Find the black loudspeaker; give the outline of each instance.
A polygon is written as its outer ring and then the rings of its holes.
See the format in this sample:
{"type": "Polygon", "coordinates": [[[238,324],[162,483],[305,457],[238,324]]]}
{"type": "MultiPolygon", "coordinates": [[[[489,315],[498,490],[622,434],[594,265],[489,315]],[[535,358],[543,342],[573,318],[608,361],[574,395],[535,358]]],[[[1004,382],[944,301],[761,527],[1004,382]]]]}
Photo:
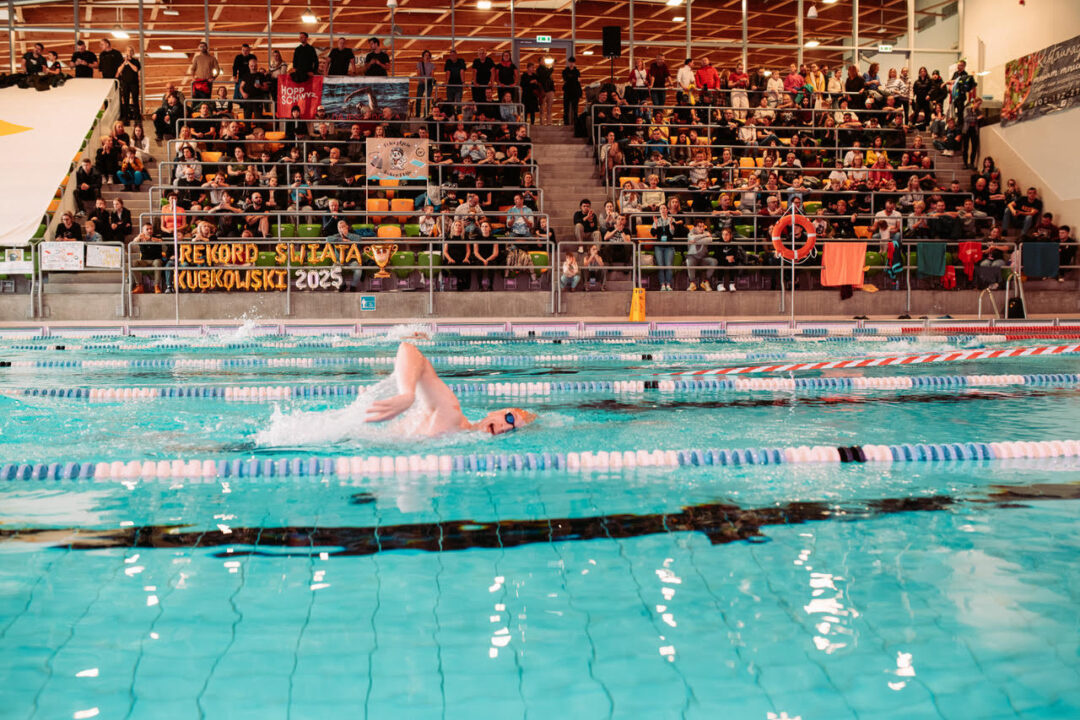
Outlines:
{"type": "Polygon", "coordinates": [[[620,57],[621,53],[621,26],[605,26],[602,28],[603,48],[603,57],[608,58],[620,57]]]}

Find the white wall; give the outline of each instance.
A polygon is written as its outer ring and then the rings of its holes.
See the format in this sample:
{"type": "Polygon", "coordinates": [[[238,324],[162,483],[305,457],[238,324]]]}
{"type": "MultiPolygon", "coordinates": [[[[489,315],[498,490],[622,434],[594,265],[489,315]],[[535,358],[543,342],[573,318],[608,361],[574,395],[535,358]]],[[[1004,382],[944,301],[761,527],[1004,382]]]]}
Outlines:
{"type": "Polygon", "coordinates": [[[1016,178],[1023,188],[1035,186],[1043,197],[1045,210],[1053,213],[1058,224],[1068,224],[1074,228],[1080,225],[1080,184],[1076,183],[1077,169],[1080,165],[1080,147],[1075,141],[1075,129],[1080,123],[1080,107],[1002,128],[999,124],[981,130],[981,156],[991,155],[1001,169],[1004,179],[1016,178]]]}
{"type": "MultiPolygon", "coordinates": [[[[938,68],[944,77],[948,78],[947,69],[957,61],[956,52],[942,53],[921,52],[916,50],[910,62],[905,53],[875,54],[859,66],[865,70],[869,63],[876,62],[880,64],[879,76],[884,84],[890,68],[895,68],[899,71],[902,67],[908,66],[912,80],[916,77],[918,68],[924,65],[931,71],[938,68]]],[[[932,48],[957,49],[959,41],[959,17],[955,15],[944,20],[940,20],[926,30],[916,33],[915,48],[932,48]]],[[[895,40],[896,47],[904,47],[908,45],[906,33],[895,40]]]]}
{"type": "Polygon", "coordinates": [[[1018,0],[965,0],[962,34],[963,51],[968,61],[968,72],[990,71],[980,79],[980,94],[988,98],[1001,99],[1004,80],[1004,65],[1010,60],[1080,35],[1080,0],[1027,0],[1026,5],[1020,5],[1018,0]],[[983,55],[979,57],[979,42],[983,43],[983,55]]]}

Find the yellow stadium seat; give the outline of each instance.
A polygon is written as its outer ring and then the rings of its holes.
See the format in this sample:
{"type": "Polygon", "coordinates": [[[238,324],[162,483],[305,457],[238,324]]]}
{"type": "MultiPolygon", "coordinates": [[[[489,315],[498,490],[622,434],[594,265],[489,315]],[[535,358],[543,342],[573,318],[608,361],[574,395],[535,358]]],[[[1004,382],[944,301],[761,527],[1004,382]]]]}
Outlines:
{"type": "Polygon", "coordinates": [[[620,187],[624,186],[626,182],[632,182],[634,185],[636,187],[641,184],[641,178],[632,176],[623,176],[619,178],[619,183],[620,187]]]}
{"type": "Polygon", "coordinates": [[[396,216],[399,223],[406,223],[409,221],[409,215],[413,213],[414,209],[414,203],[412,199],[408,198],[395,198],[390,201],[390,210],[394,212],[403,212],[408,214],[396,216]]]}
{"type": "MultiPolygon", "coordinates": [[[[389,211],[389,201],[382,198],[368,198],[366,205],[366,209],[369,213],[380,212],[385,212],[389,211]]],[[[373,216],[369,218],[371,222],[377,224],[382,222],[382,216],[373,216]]]]}
{"type": "Polygon", "coordinates": [[[377,236],[380,238],[398,238],[402,237],[402,232],[401,227],[397,225],[388,224],[386,225],[379,225],[377,232],[377,236]]]}
{"type": "Polygon", "coordinates": [[[220,151],[201,151],[200,156],[202,162],[209,163],[216,163],[220,161],[222,154],[220,151]]]}
{"type": "Polygon", "coordinates": [[[863,225],[856,225],[854,229],[856,237],[862,239],[870,239],[871,235],[869,226],[863,225]]]}
{"type": "Polygon", "coordinates": [[[51,214],[55,213],[59,209],[60,203],[60,198],[54,198],[50,203],[48,207],[47,212],[51,214]]]}

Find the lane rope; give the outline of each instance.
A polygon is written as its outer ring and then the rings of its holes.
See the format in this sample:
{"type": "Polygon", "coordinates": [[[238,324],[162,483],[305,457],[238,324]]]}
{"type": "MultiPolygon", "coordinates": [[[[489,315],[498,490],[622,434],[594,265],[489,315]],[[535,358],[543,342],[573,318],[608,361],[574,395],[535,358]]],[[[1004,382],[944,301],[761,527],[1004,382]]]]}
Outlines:
{"type": "Polygon", "coordinates": [[[176,459],[91,462],[13,463],[0,465],[0,481],[59,480],[125,480],[179,478],[211,479],[295,477],[362,477],[473,472],[495,472],[617,470],[639,467],[720,467],[793,464],[803,464],[951,462],[1068,457],[1080,456],[1080,444],[1075,440],[835,446],[808,446],[747,449],[704,449],[522,453],[439,455],[290,457],[275,459],[176,459]]]}
{"type": "MultiPolygon", "coordinates": [[[[1080,386],[1080,373],[1056,374],[1026,374],[796,378],[741,377],[703,380],[510,382],[449,383],[450,390],[462,397],[473,395],[526,398],[557,395],[561,396],[603,393],[618,395],[656,392],[665,393],[687,393],[870,390],[943,389],[970,387],[1048,386],[1080,386]]],[[[34,397],[83,400],[94,402],[124,402],[195,398],[223,400],[227,402],[271,402],[285,399],[355,397],[372,385],[356,384],[296,384],[292,385],[197,385],[158,387],[77,388],[79,387],[0,389],[0,394],[12,397],[34,397]]]]}
{"type": "Polygon", "coordinates": [[[1080,353],[1080,343],[1064,345],[1018,347],[994,349],[981,349],[939,353],[871,358],[867,357],[817,362],[808,362],[773,365],[762,365],[683,371],[663,374],[676,376],[725,375],[759,373],[790,372],[808,370],[823,370],[950,362],[1007,358],[1080,353]]]}

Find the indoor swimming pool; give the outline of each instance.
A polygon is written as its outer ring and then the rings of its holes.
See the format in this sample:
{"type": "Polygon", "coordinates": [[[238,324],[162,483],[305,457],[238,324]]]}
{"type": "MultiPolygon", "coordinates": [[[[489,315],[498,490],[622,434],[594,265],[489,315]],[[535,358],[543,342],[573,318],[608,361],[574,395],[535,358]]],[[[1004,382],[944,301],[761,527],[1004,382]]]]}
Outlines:
{"type": "Polygon", "coordinates": [[[834,332],[597,331],[429,332],[423,327],[285,334],[247,327],[195,332],[0,334],[0,695],[0,718],[519,718],[1060,718],[1080,716],[1080,572],[1078,568],[1080,355],[1074,335],[1058,332],[834,332]],[[364,424],[363,413],[403,338],[417,343],[473,419],[504,405],[527,408],[540,416],[531,426],[492,438],[476,431],[433,439],[406,438],[396,426],[364,424]]]}

